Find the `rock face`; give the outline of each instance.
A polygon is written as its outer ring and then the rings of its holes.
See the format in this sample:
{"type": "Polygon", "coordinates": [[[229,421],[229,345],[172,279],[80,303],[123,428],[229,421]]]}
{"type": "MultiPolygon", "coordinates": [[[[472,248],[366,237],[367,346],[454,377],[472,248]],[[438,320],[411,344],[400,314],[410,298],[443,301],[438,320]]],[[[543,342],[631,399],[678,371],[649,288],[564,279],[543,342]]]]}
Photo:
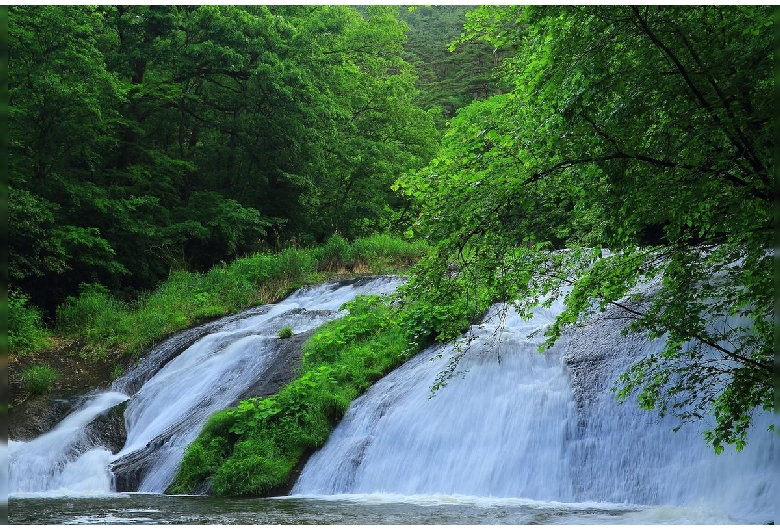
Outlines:
{"type": "Polygon", "coordinates": [[[93,442],[94,446],[102,446],[114,453],[116,453],[121,450],[125,443],[127,435],[125,427],[124,412],[127,406],[127,401],[113,407],[93,420],[87,427],[87,436],[93,442]]]}
{"type": "Polygon", "coordinates": [[[161,437],[157,443],[152,442],[143,449],[132,453],[121,458],[113,462],[110,467],[112,473],[114,478],[114,489],[118,492],[132,492],[137,490],[142,480],[149,468],[150,458],[154,456],[154,451],[166,441],[161,437]]]}
{"type": "Polygon", "coordinates": [[[22,441],[27,441],[48,432],[60,422],[63,418],[69,414],[80,401],[78,398],[55,397],[51,395],[33,397],[13,407],[8,427],[8,437],[13,440],[22,441]]]}
{"type": "Polygon", "coordinates": [[[299,374],[303,352],[302,346],[317,330],[316,329],[294,335],[287,339],[279,340],[277,348],[277,352],[274,362],[262,373],[260,378],[249,388],[230,406],[236,406],[239,401],[252,397],[265,397],[275,394],[284,386],[296,378],[299,374]]]}
{"type": "Polygon", "coordinates": [[[614,374],[628,367],[627,360],[638,358],[648,343],[643,335],[632,333],[623,333],[623,329],[629,325],[632,316],[628,311],[616,306],[608,306],[604,311],[588,320],[584,325],[575,326],[564,332],[567,345],[564,361],[570,373],[572,389],[579,411],[588,408],[595,398],[610,390],[615,381],[604,377],[605,374],[614,374]]]}

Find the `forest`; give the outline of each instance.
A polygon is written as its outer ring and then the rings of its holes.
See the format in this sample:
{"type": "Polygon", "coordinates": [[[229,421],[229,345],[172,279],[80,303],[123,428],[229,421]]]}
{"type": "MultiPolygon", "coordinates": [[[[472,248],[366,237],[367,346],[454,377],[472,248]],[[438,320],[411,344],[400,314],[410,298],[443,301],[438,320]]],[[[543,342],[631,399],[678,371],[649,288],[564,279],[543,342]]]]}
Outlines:
{"type": "MultiPolygon", "coordinates": [[[[419,346],[453,340],[496,300],[511,301],[522,314],[564,292],[567,305],[547,337],[547,345],[610,304],[630,311],[629,331],[667,339],[662,353],[639,360],[615,385],[616,396],[686,423],[713,414],[717,422],[702,435],[717,453],[726,446],[745,447],[755,412],[775,408],[774,265],[775,227],[774,10],[767,6],[306,6],[75,6],[8,7],[8,269],[10,359],[67,355],[55,346],[63,336],[85,341],[102,332],[90,354],[117,366],[170,332],[274,298],[320,273],[368,262],[371,272],[406,271],[400,313],[373,317],[382,329],[400,329],[419,346]],[[110,319],[97,324],[102,308],[163,314],[169,302],[152,307],[147,302],[173,280],[181,281],[182,312],[138,343],[127,340],[140,324],[110,319]],[[263,298],[256,291],[272,276],[279,284],[263,298]],[[228,284],[244,286],[240,295],[226,295],[228,284]]],[[[266,406],[248,403],[244,412],[266,406]]]]}

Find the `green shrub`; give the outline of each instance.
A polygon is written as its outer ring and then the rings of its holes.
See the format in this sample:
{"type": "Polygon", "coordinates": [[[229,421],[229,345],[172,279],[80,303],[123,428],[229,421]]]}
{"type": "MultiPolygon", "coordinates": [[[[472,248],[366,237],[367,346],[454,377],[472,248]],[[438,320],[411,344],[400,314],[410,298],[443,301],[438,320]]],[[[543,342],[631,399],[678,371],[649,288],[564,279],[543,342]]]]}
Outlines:
{"type": "Polygon", "coordinates": [[[56,311],[58,329],[72,335],[78,336],[86,341],[86,345],[82,350],[82,356],[101,358],[105,356],[109,350],[121,346],[138,331],[128,305],[112,296],[106,287],[99,284],[82,284],[80,293],[78,297],[70,297],[56,311]]]}
{"type": "Polygon", "coordinates": [[[8,345],[10,352],[17,354],[24,354],[47,347],[51,344],[50,335],[43,324],[42,313],[38,308],[28,305],[29,297],[24,293],[18,290],[13,289],[8,292],[8,345]]]}
{"type": "Polygon", "coordinates": [[[354,259],[364,260],[372,270],[383,270],[405,268],[409,267],[423,257],[429,251],[426,242],[410,242],[384,234],[380,234],[364,238],[356,239],[352,246],[354,259]]]}
{"type": "Polygon", "coordinates": [[[321,251],[318,262],[318,270],[336,271],[351,262],[352,258],[351,248],[349,242],[344,238],[338,234],[333,234],[327,241],[321,251]]]}
{"type": "Polygon", "coordinates": [[[124,372],[124,368],[119,364],[114,364],[114,366],[111,372],[111,380],[115,380],[122,376],[124,372]]]}
{"type": "Polygon", "coordinates": [[[23,371],[20,377],[21,382],[25,390],[32,395],[42,395],[50,392],[59,376],[57,371],[47,365],[33,365],[23,371]]]}
{"type": "Polygon", "coordinates": [[[284,326],[286,327],[281,328],[278,333],[279,338],[284,339],[286,339],[292,337],[293,333],[293,329],[289,326],[284,326]]]}
{"type": "Polygon", "coordinates": [[[215,493],[219,495],[251,495],[259,491],[267,492],[284,484],[293,468],[295,460],[257,452],[264,447],[253,445],[246,449],[237,451],[238,454],[234,455],[226,460],[214,475],[212,486],[215,493]]]}
{"type": "Polygon", "coordinates": [[[101,321],[105,321],[107,313],[121,310],[121,304],[112,298],[108,289],[102,285],[94,284],[81,284],[79,296],[75,297],[70,297],[56,310],[57,324],[61,329],[68,330],[92,329],[101,321]]]}
{"type": "Polygon", "coordinates": [[[314,253],[310,250],[306,250],[294,248],[288,248],[276,255],[274,260],[273,275],[277,278],[282,278],[288,281],[296,287],[300,286],[305,281],[309,274],[316,271],[316,263],[314,253]]]}

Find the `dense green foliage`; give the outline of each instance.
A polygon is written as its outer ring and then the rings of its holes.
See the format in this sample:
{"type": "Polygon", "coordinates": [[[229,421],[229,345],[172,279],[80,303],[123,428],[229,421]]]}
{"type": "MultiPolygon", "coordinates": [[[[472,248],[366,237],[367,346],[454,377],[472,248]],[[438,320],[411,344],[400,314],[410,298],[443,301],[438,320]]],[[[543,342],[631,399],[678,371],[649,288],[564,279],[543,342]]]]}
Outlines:
{"type": "Polygon", "coordinates": [[[488,43],[475,41],[452,46],[461,36],[467,13],[474,10],[476,6],[458,5],[443,5],[439,6],[418,6],[400,11],[400,18],[408,24],[408,38],[403,50],[403,55],[415,68],[415,72],[418,77],[417,85],[420,89],[418,100],[423,108],[441,108],[441,124],[452,118],[456,111],[476,100],[480,100],[499,93],[508,86],[493,75],[505,52],[488,43]]]}
{"type": "Polygon", "coordinates": [[[80,284],[102,283],[114,294],[129,299],[179,270],[207,270],[215,264],[259,250],[284,248],[290,241],[308,246],[338,233],[350,239],[396,229],[407,201],[390,190],[391,183],[405,170],[425,165],[434,152],[437,135],[431,116],[413,104],[416,91],[410,65],[401,59],[405,25],[396,18],[398,8],[372,5],[363,15],[349,6],[14,6],[9,9],[9,280],[49,314],[62,300],[77,293],[80,284]]]}
{"type": "Polygon", "coordinates": [[[55,325],[50,330],[44,326],[38,310],[26,305],[27,301],[21,294],[12,291],[9,333],[12,354],[23,355],[49,347],[51,335],[78,340],[80,356],[87,360],[124,359],[128,356],[135,356],[168,335],[206,320],[234,313],[251,306],[276,301],[302,284],[323,281],[333,274],[362,273],[388,274],[406,270],[428,251],[426,245],[408,242],[387,236],[360,238],[351,243],[339,236],[333,236],[323,245],[308,249],[290,248],[277,253],[259,253],[217,266],[204,273],[182,271],[173,274],[152,291],[141,293],[136,300],[128,302],[113,295],[100,284],[83,284],[79,295],[70,297],[57,308],[55,325]]]}
{"type": "Polygon", "coordinates": [[[175,493],[191,493],[207,482],[213,492],[222,495],[261,495],[281,491],[290,482],[291,474],[302,459],[325,443],[332,429],[342,417],[351,402],[382,376],[408,359],[418,349],[399,323],[401,311],[376,296],[364,296],[344,305],[349,314],[341,319],[324,325],[304,346],[304,356],[300,376],[271,398],[243,400],[238,407],[216,413],[210,418],[199,436],[187,449],[179,471],[170,490],[175,493]]]}
{"type": "Polygon", "coordinates": [[[567,308],[549,334],[552,343],[568,324],[577,324],[608,304],[621,304],[634,316],[629,329],[667,340],[662,353],[639,360],[617,385],[621,400],[636,395],[641,406],[688,421],[707,418],[705,437],[719,453],[726,443],[742,448],[755,411],[773,407],[773,293],[772,262],[774,192],[773,23],[771,8],[757,6],[527,7],[483,7],[470,14],[464,38],[482,40],[518,51],[501,66],[514,90],[460,110],[446,134],[438,157],[424,170],[400,180],[397,186],[423,208],[416,230],[438,245],[410,286],[414,300],[447,304],[471,289],[474,302],[483,307],[492,299],[515,300],[520,310],[566,291],[567,308]],[[648,281],[654,286],[644,297],[637,288],[648,281]]]}

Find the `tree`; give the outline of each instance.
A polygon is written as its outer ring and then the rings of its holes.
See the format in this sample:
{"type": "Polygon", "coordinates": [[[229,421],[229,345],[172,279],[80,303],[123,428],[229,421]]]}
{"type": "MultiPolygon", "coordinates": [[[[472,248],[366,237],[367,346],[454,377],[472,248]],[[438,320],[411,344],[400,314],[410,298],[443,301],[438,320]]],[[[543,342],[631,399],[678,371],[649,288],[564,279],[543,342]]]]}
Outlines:
{"type": "Polygon", "coordinates": [[[414,77],[400,55],[405,29],[390,6],[371,6],[365,17],[349,6],[15,6],[10,9],[9,123],[10,245],[12,281],[36,303],[50,310],[85,283],[99,283],[127,299],[153,287],[175,269],[204,270],[221,261],[293,239],[305,243],[322,241],[335,232],[352,237],[387,228],[408,203],[389,189],[395,177],[408,169],[421,167],[430,159],[437,139],[432,117],[414,105],[414,77]]]}
{"type": "Polygon", "coordinates": [[[497,66],[506,52],[488,42],[472,41],[456,46],[450,46],[459,39],[468,13],[474,10],[476,6],[452,5],[429,5],[403,9],[399,17],[408,24],[408,39],[404,46],[404,58],[414,66],[418,78],[417,85],[420,89],[419,101],[423,108],[441,108],[440,122],[443,128],[444,121],[451,119],[457,109],[464,107],[472,102],[501,92],[511,86],[500,83],[494,74],[497,66]]]}
{"type": "Polygon", "coordinates": [[[755,412],[773,409],[772,284],[773,207],[773,82],[772,13],[770,7],[677,6],[521,7],[482,7],[469,17],[464,39],[480,39],[518,51],[503,63],[505,79],[514,83],[512,93],[472,105],[459,113],[445,137],[440,154],[428,168],[398,182],[398,187],[423,202],[420,227],[438,241],[438,254],[426,262],[410,287],[413,296],[446,304],[447,293],[479,285],[474,299],[484,305],[495,299],[516,300],[520,312],[569,288],[567,307],[550,331],[548,345],[559,337],[565,326],[580,322],[608,304],[620,304],[634,317],[629,329],[667,340],[662,353],[639,360],[617,384],[620,400],[635,394],[643,407],[691,421],[714,415],[714,425],[703,434],[718,453],[726,443],[742,448],[755,412]],[[644,282],[656,282],[648,295],[638,288],[644,282]]]}
{"type": "Polygon", "coordinates": [[[397,19],[397,8],[388,6],[369,6],[364,17],[352,8],[338,16],[333,10],[321,11],[308,24],[344,24],[342,32],[332,32],[327,40],[321,36],[330,33],[309,31],[305,34],[320,35],[315,46],[320,55],[309,64],[317,78],[328,80],[327,90],[336,96],[319,114],[323,124],[315,130],[321,136],[316,144],[316,174],[320,175],[316,199],[319,213],[317,217],[326,230],[320,235],[320,239],[336,232],[348,237],[362,236],[384,230],[398,230],[399,226],[393,226],[393,213],[403,209],[406,201],[391,191],[392,182],[403,172],[424,166],[434,154],[438,137],[432,116],[416,106],[414,100],[418,94],[410,65],[401,58],[406,26],[397,19]]]}
{"type": "Polygon", "coordinates": [[[98,45],[100,15],[92,8],[29,7],[17,6],[9,9],[9,270],[11,281],[33,292],[40,302],[42,292],[56,293],[60,287],[52,278],[77,272],[83,280],[101,274],[123,275],[127,270],[115,258],[114,250],[95,225],[84,225],[73,213],[74,202],[88,203],[96,200],[89,177],[101,166],[104,151],[112,145],[112,128],[118,116],[115,108],[124,96],[123,88],[105,67],[98,45]]]}

